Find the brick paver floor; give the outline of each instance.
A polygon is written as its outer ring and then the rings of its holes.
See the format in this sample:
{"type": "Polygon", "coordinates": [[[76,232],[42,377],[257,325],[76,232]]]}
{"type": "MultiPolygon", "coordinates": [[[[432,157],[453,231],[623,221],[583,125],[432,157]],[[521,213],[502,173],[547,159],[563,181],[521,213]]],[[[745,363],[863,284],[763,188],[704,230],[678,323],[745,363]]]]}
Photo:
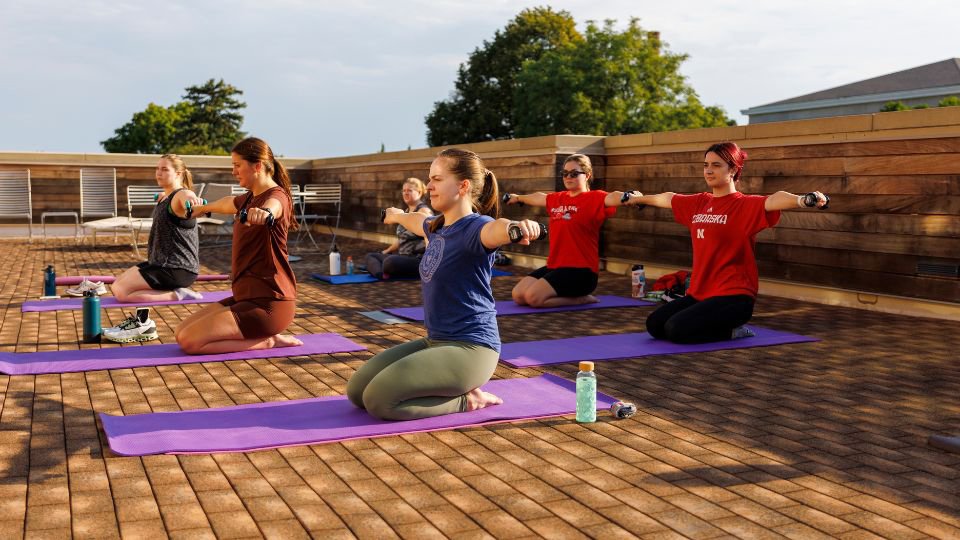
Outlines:
{"type": "MultiPolygon", "coordinates": [[[[308,255],[293,265],[301,279],[294,333],[337,332],[370,348],[366,352],[33,376],[0,376],[0,538],[172,537],[177,538],[393,538],[635,537],[650,538],[959,538],[960,530],[960,456],[925,446],[929,433],[960,433],[960,323],[892,315],[761,296],[753,323],[823,338],[823,342],[598,363],[599,389],[639,405],[638,415],[618,421],[603,413],[595,424],[578,424],[569,416],[455,430],[245,453],[120,457],[109,450],[96,413],[127,414],[204,408],[342,394],[349,377],[371,354],[426,333],[420,324],[382,325],[359,315],[358,311],[420,304],[418,282],[331,286],[306,279],[308,273],[326,271],[326,256],[308,255]]],[[[41,294],[42,268],[52,263],[59,274],[118,274],[136,261],[128,246],[76,246],[68,239],[42,244],[0,240],[0,292],[4,308],[0,332],[0,350],[21,352],[78,348],[81,311],[20,314],[20,303],[41,294]]],[[[521,315],[500,320],[503,342],[642,331],[647,308],[521,315]]],[[[175,326],[199,306],[155,307],[161,342],[172,343],[175,326]]],[[[542,369],[498,367],[495,378],[530,377],[546,371],[572,379],[578,369],[571,363],[542,369]]],[[[204,273],[229,271],[229,247],[203,248],[204,273]]],[[[603,274],[599,293],[627,295],[628,277],[603,274]]],[[[364,252],[383,246],[347,239],[340,246],[359,263],[364,252]]],[[[506,300],[518,276],[494,279],[496,298],[506,300]]],[[[104,323],[113,324],[124,316],[119,309],[105,310],[104,323]]],[[[226,283],[204,283],[199,290],[222,290],[226,283]]]]}

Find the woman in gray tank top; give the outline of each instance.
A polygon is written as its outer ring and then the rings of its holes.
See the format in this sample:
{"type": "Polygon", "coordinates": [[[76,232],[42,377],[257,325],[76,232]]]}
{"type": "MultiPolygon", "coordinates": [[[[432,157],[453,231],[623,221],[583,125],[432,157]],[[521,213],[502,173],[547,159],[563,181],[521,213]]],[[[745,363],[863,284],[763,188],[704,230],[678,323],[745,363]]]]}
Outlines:
{"type": "Polygon", "coordinates": [[[187,298],[199,299],[202,295],[188,288],[196,279],[199,272],[199,241],[196,219],[186,219],[186,206],[188,202],[194,207],[202,205],[202,201],[193,191],[192,175],[178,155],[166,154],[159,161],[156,171],[156,181],[163,191],[154,209],[148,245],[148,260],[128,269],[111,285],[111,290],[119,302],[130,303],[164,301],[175,301],[187,298]]]}
{"type": "MultiPolygon", "coordinates": [[[[365,262],[368,272],[378,279],[399,278],[419,278],[419,263],[425,251],[425,240],[414,232],[408,230],[401,225],[397,225],[397,238],[392,244],[382,251],[377,253],[369,253],[365,255],[365,262]]],[[[426,190],[424,183],[417,178],[411,177],[405,180],[402,186],[402,196],[408,212],[420,212],[427,216],[433,215],[429,205],[422,200],[426,190]]]]}

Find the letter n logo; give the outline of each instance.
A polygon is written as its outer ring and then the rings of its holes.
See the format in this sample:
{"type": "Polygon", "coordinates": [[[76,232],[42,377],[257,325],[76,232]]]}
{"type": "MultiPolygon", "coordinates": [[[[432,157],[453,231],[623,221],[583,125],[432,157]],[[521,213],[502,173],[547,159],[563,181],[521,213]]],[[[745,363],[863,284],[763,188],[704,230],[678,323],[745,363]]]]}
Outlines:
{"type": "Polygon", "coordinates": [[[697,232],[696,232],[698,240],[699,239],[704,239],[704,229],[700,228],[702,229],[697,229],[697,232]]]}

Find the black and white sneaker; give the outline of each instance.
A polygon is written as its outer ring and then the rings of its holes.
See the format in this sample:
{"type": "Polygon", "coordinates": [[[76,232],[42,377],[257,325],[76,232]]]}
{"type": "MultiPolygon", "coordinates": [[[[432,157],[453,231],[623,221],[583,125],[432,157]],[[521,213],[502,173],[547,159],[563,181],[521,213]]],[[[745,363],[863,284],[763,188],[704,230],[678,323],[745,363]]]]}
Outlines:
{"type": "Polygon", "coordinates": [[[149,318],[149,308],[137,308],[135,315],[129,317],[116,327],[108,328],[103,330],[103,337],[111,341],[122,343],[150,341],[158,339],[157,331],[155,322],[149,318]]]}

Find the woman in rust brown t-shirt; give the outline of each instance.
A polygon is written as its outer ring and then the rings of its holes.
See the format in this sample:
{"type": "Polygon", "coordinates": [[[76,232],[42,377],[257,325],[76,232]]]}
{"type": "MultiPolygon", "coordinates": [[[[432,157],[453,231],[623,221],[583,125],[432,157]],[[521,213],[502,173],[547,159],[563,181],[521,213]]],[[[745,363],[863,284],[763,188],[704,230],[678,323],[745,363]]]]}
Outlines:
{"type": "Polygon", "coordinates": [[[246,224],[235,221],[232,251],[232,296],[216,304],[208,305],[182,322],[176,331],[176,340],[183,350],[190,354],[211,354],[300,345],[300,341],[292,336],[280,334],[294,319],[296,292],[296,280],[288,261],[287,242],[288,229],[296,227],[293,216],[289,177],[282,164],[277,161],[267,143],[257,138],[246,138],[232,149],[233,174],[241,186],[250,190],[244,195],[226,197],[210,204],[193,208],[196,215],[207,212],[239,214],[246,210],[246,224]],[[265,225],[270,214],[274,219],[273,226],[265,225]]]}

